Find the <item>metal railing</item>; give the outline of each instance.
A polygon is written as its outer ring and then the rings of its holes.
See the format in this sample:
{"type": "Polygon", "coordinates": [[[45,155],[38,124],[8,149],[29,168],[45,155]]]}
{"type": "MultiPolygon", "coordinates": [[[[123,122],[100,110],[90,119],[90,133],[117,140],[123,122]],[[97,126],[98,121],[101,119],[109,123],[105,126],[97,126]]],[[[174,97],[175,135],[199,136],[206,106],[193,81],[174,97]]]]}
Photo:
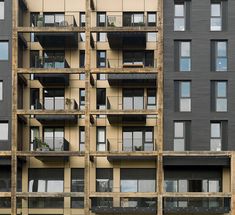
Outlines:
{"type": "Polygon", "coordinates": [[[69,142],[63,137],[43,137],[45,138],[39,137],[35,137],[32,143],[30,144],[33,144],[33,151],[45,151],[43,152],[50,151],[69,151],[69,142]]]}
{"type": "Polygon", "coordinates": [[[143,197],[139,198],[132,197],[128,198],[121,198],[120,204],[121,202],[121,207],[128,207],[143,208],[147,207],[147,208],[151,207],[152,208],[156,208],[157,204],[157,202],[155,198],[141,198],[143,197]]]}
{"type": "Polygon", "coordinates": [[[66,98],[59,98],[49,97],[45,97],[44,100],[35,100],[34,105],[34,109],[39,110],[41,109],[46,110],[76,110],[78,109],[78,105],[76,101],[77,100],[66,98]]]}
{"type": "Polygon", "coordinates": [[[76,27],[77,25],[76,21],[73,15],[67,15],[59,14],[60,15],[57,19],[56,15],[58,14],[44,14],[44,15],[35,16],[32,21],[33,22],[35,27],[66,27],[70,26],[72,27],[76,27]]]}
{"type": "Polygon", "coordinates": [[[156,105],[153,105],[147,104],[147,97],[145,96],[141,97],[141,96],[132,97],[116,96],[108,96],[107,99],[107,109],[110,110],[151,110],[156,109],[156,105]]]}
{"type": "Polygon", "coordinates": [[[66,57],[60,56],[56,56],[44,57],[38,56],[40,57],[35,57],[33,65],[35,65],[32,67],[39,68],[70,68],[70,67],[68,63],[65,58],[66,57]]]}
{"type": "Polygon", "coordinates": [[[155,139],[149,140],[145,140],[142,138],[126,138],[122,139],[108,138],[107,141],[107,151],[112,152],[142,152],[140,151],[150,152],[155,151],[157,147],[156,146],[156,141],[155,139]]]}
{"type": "Polygon", "coordinates": [[[107,59],[107,67],[110,68],[157,68],[157,59],[147,59],[145,58],[137,60],[136,58],[129,58],[127,59],[122,59],[124,60],[118,59],[107,59]]]}

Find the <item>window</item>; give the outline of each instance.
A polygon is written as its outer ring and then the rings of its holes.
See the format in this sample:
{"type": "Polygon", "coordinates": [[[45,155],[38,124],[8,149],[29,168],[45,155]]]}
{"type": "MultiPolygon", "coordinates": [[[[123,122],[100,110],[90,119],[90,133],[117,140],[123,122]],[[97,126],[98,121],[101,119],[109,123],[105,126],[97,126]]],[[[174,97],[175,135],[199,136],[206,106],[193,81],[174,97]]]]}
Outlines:
{"type": "Polygon", "coordinates": [[[183,3],[175,3],[174,8],[174,31],[185,31],[185,4],[183,3]]]}
{"type": "Polygon", "coordinates": [[[84,169],[80,169],[74,168],[75,169],[71,169],[71,192],[84,192],[84,169]]]}
{"type": "Polygon", "coordinates": [[[58,197],[32,197],[28,199],[28,207],[31,208],[43,208],[41,209],[49,208],[53,209],[58,208],[64,208],[64,198],[58,197]]]}
{"type": "Polygon", "coordinates": [[[97,103],[96,108],[98,109],[102,109],[100,110],[105,109],[106,109],[106,89],[104,88],[97,88],[96,93],[96,99],[97,103]]]}
{"type": "Polygon", "coordinates": [[[84,127],[79,127],[79,150],[80,152],[84,152],[85,150],[85,131],[84,127]]]}
{"type": "Polygon", "coordinates": [[[147,109],[155,109],[156,107],[156,89],[147,89],[147,109]]]}
{"type": "MultiPolygon", "coordinates": [[[[144,18],[144,13],[139,12],[137,13],[124,12],[123,15],[123,26],[143,26],[145,25],[144,18]]],[[[150,18],[150,21],[153,21],[153,18],[152,13],[149,18],[150,18]]],[[[152,22],[149,23],[153,24],[152,22]]]]}
{"type": "Polygon", "coordinates": [[[216,81],[215,84],[215,111],[218,112],[227,112],[227,82],[225,81],[216,81]]]}
{"type": "Polygon", "coordinates": [[[4,100],[3,99],[3,81],[0,81],[0,101],[4,100]]]}
{"type": "Polygon", "coordinates": [[[44,89],[44,108],[47,110],[64,110],[65,108],[65,106],[64,89],[44,89]]]}
{"type": "Polygon", "coordinates": [[[150,169],[121,169],[120,173],[121,177],[121,192],[155,192],[156,170],[154,169],[148,168],[150,169]]]}
{"type": "Polygon", "coordinates": [[[210,148],[211,151],[221,151],[222,147],[222,126],[220,122],[211,122],[211,127],[210,148]]]}
{"type": "Polygon", "coordinates": [[[36,149],[36,143],[35,145],[37,138],[39,139],[40,138],[39,135],[39,127],[32,127],[34,126],[30,127],[30,151],[35,151],[36,149]]]}
{"type": "MultiPolygon", "coordinates": [[[[50,151],[65,151],[67,147],[66,146],[67,141],[65,141],[64,136],[64,129],[62,126],[61,128],[45,127],[43,131],[43,142],[46,143],[49,148],[50,151]]],[[[41,146],[36,146],[39,147],[41,146]]]]}
{"type": "Polygon", "coordinates": [[[8,126],[8,122],[6,122],[0,121],[0,132],[1,130],[0,135],[0,141],[4,140],[3,141],[9,140],[8,139],[8,135],[9,137],[8,133],[9,131],[7,130],[9,130],[8,126]]]}
{"type": "Polygon", "coordinates": [[[153,142],[154,135],[153,128],[151,127],[139,127],[133,128],[125,127],[124,126],[122,135],[123,137],[123,147],[122,145],[123,151],[153,151],[154,149],[154,140],[153,142]]]}
{"type": "Polygon", "coordinates": [[[4,9],[5,5],[5,2],[2,0],[0,0],[0,20],[4,20],[5,14],[4,15],[5,7],[4,9]]]}
{"type": "Polygon", "coordinates": [[[83,110],[85,107],[85,89],[80,89],[79,94],[79,104],[80,110],[83,110]]]}
{"type": "MultiPolygon", "coordinates": [[[[31,12],[30,15],[30,26],[33,27],[37,27],[38,25],[37,21],[39,20],[39,15],[41,15],[37,12],[31,12]]],[[[35,33],[30,33],[30,38],[31,42],[38,42],[38,40],[36,36],[35,37],[35,33]]]]}
{"type": "Polygon", "coordinates": [[[147,16],[148,18],[148,26],[156,26],[156,13],[154,12],[148,12],[147,16]]]}
{"type": "Polygon", "coordinates": [[[221,31],[222,29],[222,9],[221,5],[222,6],[220,2],[214,2],[216,3],[211,3],[211,13],[210,26],[210,30],[213,31],[221,31]]]}
{"type": "Polygon", "coordinates": [[[39,97],[39,88],[30,88],[30,109],[32,110],[36,109],[40,109],[41,107],[39,97]]]}
{"type": "Polygon", "coordinates": [[[84,32],[81,32],[80,34],[80,38],[81,42],[85,42],[86,37],[84,32]]]}
{"type": "Polygon", "coordinates": [[[65,26],[65,15],[63,13],[60,13],[56,14],[44,14],[44,24],[46,27],[61,26],[65,26]]]}
{"type": "Polygon", "coordinates": [[[106,66],[106,51],[97,51],[97,68],[105,68],[106,66]]]}
{"type": "Polygon", "coordinates": [[[147,41],[150,42],[156,42],[157,40],[157,33],[155,32],[147,32],[147,41]]]}
{"type": "Polygon", "coordinates": [[[80,50],[79,63],[80,68],[85,68],[85,50],[80,50]]]}
{"type": "Polygon", "coordinates": [[[97,168],[96,171],[96,192],[112,192],[113,184],[113,169],[109,168],[101,169],[102,168],[97,168]]]}
{"type": "Polygon", "coordinates": [[[85,12],[80,12],[80,27],[85,27],[85,20],[86,22],[85,12]]]}
{"type": "Polygon", "coordinates": [[[144,90],[142,89],[123,89],[123,110],[143,110],[144,108],[144,90]]]}
{"type": "Polygon", "coordinates": [[[8,60],[9,56],[8,51],[9,53],[8,42],[6,41],[0,41],[0,60],[8,60]]]}
{"type": "Polygon", "coordinates": [[[29,169],[29,192],[63,192],[64,190],[64,171],[63,169],[59,169],[45,168],[41,169],[37,168],[38,169],[29,169]]]}
{"type": "Polygon", "coordinates": [[[97,12],[97,25],[98,27],[102,27],[106,26],[106,13],[101,12],[97,12]]]}
{"type": "Polygon", "coordinates": [[[179,111],[182,112],[190,112],[191,110],[191,82],[189,81],[180,81],[179,84],[179,111]]]}
{"type": "Polygon", "coordinates": [[[180,121],[178,122],[174,122],[174,147],[174,151],[185,151],[185,122],[180,122],[180,121]]]}
{"type": "Polygon", "coordinates": [[[216,71],[227,71],[227,60],[228,62],[227,55],[227,41],[216,41],[215,44],[215,58],[216,56],[215,62],[216,66],[215,67],[216,71]]]}
{"type": "Polygon", "coordinates": [[[97,41],[100,42],[105,42],[106,40],[106,36],[107,34],[103,32],[99,32],[101,33],[97,33],[97,41]]]}
{"type": "Polygon", "coordinates": [[[181,42],[179,43],[180,47],[179,52],[180,59],[179,66],[179,70],[182,72],[187,72],[191,71],[191,42],[187,41],[183,42],[181,42]]]}
{"type": "Polygon", "coordinates": [[[97,151],[106,151],[106,128],[104,127],[97,127],[97,151]]]}
{"type": "Polygon", "coordinates": [[[71,208],[84,208],[84,197],[71,197],[71,208]]]}

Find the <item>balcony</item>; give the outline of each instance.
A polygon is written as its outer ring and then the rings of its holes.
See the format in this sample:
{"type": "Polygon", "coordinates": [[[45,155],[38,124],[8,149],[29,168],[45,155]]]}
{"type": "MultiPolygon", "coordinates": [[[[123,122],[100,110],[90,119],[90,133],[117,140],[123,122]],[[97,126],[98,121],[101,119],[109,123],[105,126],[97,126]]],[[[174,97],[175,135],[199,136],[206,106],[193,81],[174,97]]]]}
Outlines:
{"type": "MultiPolygon", "coordinates": [[[[31,150],[36,151],[34,152],[46,153],[50,155],[50,153],[53,154],[53,152],[64,152],[69,151],[69,143],[65,138],[61,137],[56,137],[52,138],[48,137],[41,138],[43,137],[39,138],[34,138],[33,142],[31,144],[31,150]]],[[[67,161],[69,157],[65,155],[64,156],[60,156],[53,155],[49,156],[35,156],[35,158],[44,162],[50,162],[67,161]]]]}
{"type": "Polygon", "coordinates": [[[134,214],[132,213],[139,214],[156,214],[157,211],[156,206],[156,199],[152,198],[121,198],[121,202],[119,207],[115,206],[113,206],[113,199],[111,198],[104,198],[98,197],[100,198],[92,198],[92,206],[91,210],[93,213],[100,214],[134,214]]]}
{"type": "Polygon", "coordinates": [[[113,15],[107,16],[106,25],[107,28],[113,29],[113,31],[108,30],[107,36],[109,43],[111,49],[115,49],[122,48],[127,49],[134,48],[145,49],[146,47],[146,32],[142,32],[137,30],[146,27],[150,27],[154,25],[148,23],[147,21],[147,17],[145,16],[141,13],[127,13],[123,15],[113,15]],[[117,30],[122,28],[126,28],[128,30],[124,31],[119,31],[117,30]],[[130,29],[137,29],[134,31],[130,31],[130,29]]]}
{"type": "Polygon", "coordinates": [[[184,198],[178,197],[170,198],[168,197],[164,199],[164,213],[175,214],[198,214],[202,213],[221,214],[229,213],[231,209],[230,204],[230,198],[212,198],[214,197],[206,198],[184,198]]]}
{"type": "MultiPolygon", "coordinates": [[[[48,57],[35,57],[33,64],[33,67],[36,68],[49,68],[47,69],[53,68],[57,69],[64,68],[70,68],[70,67],[65,58],[61,56],[52,56],[48,57]]],[[[34,78],[39,80],[40,83],[44,86],[69,86],[69,74],[36,74],[35,73],[34,78]]]]}
{"type": "MultiPolygon", "coordinates": [[[[45,97],[43,101],[37,100],[36,100],[34,105],[34,109],[40,110],[53,111],[57,112],[58,111],[73,111],[78,109],[78,107],[77,103],[74,99],[64,98],[49,97],[45,97]]],[[[73,123],[77,123],[77,115],[75,114],[65,115],[67,114],[52,115],[48,115],[44,114],[46,115],[35,115],[35,117],[39,122],[43,124],[46,123],[63,123],[68,122],[73,123]]]]}
{"type": "Polygon", "coordinates": [[[70,15],[58,14],[45,14],[43,15],[39,15],[34,17],[34,20],[32,20],[34,27],[37,27],[42,28],[42,32],[37,32],[36,31],[35,36],[38,40],[38,41],[43,48],[77,48],[78,46],[78,34],[75,32],[56,32],[56,30],[52,32],[43,32],[43,28],[59,28],[76,27],[77,25],[74,16],[70,15]]]}

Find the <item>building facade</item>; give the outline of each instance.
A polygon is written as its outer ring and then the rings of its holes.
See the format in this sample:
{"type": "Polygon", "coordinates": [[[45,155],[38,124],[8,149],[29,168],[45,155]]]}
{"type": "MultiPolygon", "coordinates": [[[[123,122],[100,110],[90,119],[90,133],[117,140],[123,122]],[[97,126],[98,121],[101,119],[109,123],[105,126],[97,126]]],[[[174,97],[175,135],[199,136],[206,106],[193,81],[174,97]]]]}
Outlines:
{"type": "Polygon", "coordinates": [[[233,112],[233,27],[234,19],[233,15],[234,2],[230,0],[213,1],[133,0],[118,0],[114,2],[102,0],[0,0],[0,176],[0,214],[24,215],[43,214],[59,215],[112,214],[215,214],[233,214],[234,197],[233,112]]]}

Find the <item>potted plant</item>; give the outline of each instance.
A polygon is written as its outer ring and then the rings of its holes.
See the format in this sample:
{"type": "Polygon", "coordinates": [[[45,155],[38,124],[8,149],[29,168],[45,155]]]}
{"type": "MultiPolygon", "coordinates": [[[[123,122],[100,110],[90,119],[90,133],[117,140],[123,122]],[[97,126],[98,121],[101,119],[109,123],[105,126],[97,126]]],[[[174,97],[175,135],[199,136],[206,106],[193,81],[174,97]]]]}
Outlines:
{"type": "Polygon", "coordinates": [[[44,20],[43,15],[39,15],[37,21],[37,27],[43,27],[43,24],[44,20]]]}
{"type": "Polygon", "coordinates": [[[40,139],[36,137],[35,136],[34,142],[36,146],[36,150],[39,151],[50,151],[50,148],[48,144],[44,142],[40,139]]]}
{"type": "Polygon", "coordinates": [[[73,104],[72,99],[66,98],[65,101],[66,106],[67,105],[69,110],[72,109],[72,102],[73,104]]]}

